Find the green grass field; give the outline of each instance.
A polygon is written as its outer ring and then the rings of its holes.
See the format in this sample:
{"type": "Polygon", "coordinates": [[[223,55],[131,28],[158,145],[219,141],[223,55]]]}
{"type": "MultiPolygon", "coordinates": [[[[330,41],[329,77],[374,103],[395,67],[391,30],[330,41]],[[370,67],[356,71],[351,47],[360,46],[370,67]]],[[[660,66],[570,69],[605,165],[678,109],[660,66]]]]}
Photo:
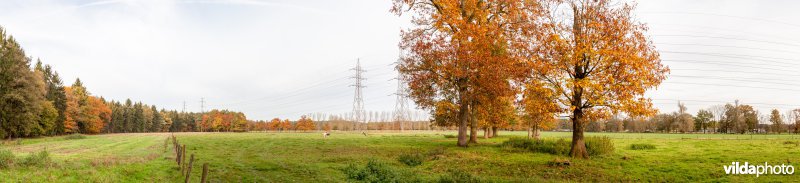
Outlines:
{"type": "MultiPolygon", "coordinates": [[[[467,148],[455,147],[455,138],[445,138],[443,134],[454,134],[454,132],[430,132],[394,133],[374,132],[367,136],[356,133],[334,132],[329,138],[323,138],[321,133],[176,133],[178,140],[187,146],[187,154],[195,154],[196,158],[192,173],[193,182],[199,182],[202,163],[210,163],[210,182],[349,182],[342,170],[350,164],[362,166],[371,160],[387,163],[398,170],[409,172],[426,182],[435,181],[452,170],[464,172],[488,181],[503,182],[698,182],[736,182],[769,181],[790,182],[800,180],[798,174],[786,175],[726,175],[722,167],[734,161],[740,162],[800,165],[800,136],[786,135],[665,134],[603,133],[589,133],[588,136],[608,136],[612,138],[616,149],[612,154],[581,160],[548,154],[517,151],[497,145],[512,136],[525,136],[524,132],[501,132],[500,137],[491,139],[479,139],[480,143],[467,148]],[[418,166],[409,166],[401,163],[396,159],[401,155],[416,152],[440,152],[418,166]],[[653,144],[656,149],[632,150],[630,144],[653,144]],[[554,166],[549,163],[556,159],[570,159],[570,166],[554,166]]],[[[47,148],[53,163],[45,166],[14,166],[0,169],[1,182],[179,182],[183,180],[176,166],[168,133],[154,134],[117,134],[88,136],[84,139],[67,139],[63,137],[50,137],[4,142],[1,148],[12,151],[18,159],[47,148]]],[[[542,138],[568,138],[570,132],[544,132],[542,138]]]]}

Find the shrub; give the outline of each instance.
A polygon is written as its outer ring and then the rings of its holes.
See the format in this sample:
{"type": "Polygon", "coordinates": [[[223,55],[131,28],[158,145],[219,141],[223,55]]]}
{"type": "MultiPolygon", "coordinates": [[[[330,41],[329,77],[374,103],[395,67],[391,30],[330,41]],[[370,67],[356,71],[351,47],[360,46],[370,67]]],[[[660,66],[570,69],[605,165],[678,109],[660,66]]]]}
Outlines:
{"type": "Polygon", "coordinates": [[[420,165],[425,161],[426,157],[422,154],[418,152],[416,153],[403,154],[398,157],[398,161],[399,161],[404,164],[410,166],[416,166],[420,165]]]}
{"type": "Polygon", "coordinates": [[[601,136],[603,137],[586,137],[585,141],[587,148],[587,152],[588,152],[590,156],[598,155],[602,155],[612,153],[614,150],[614,146],[610,138],[605,136],[601,136]]]}
{"type": "Polygon", "coordinates": [[[0,168],[6,168],[10,167],[13,163],[15,157],[11,151],[4,149],[0,149],[0,168]]]}
{"type": "Polygon", "coordinates": [[[477,177],[474,176],[466,172],[459,170],[451,170],[453,169],[449,170],[447,174],[441,175],[438,181],[440,183],[475,183],[486,182],[477,177]]]}
{"type": "Polygon", "coordinates": [[[446,134],[445,133],[444,138],[455,138],[458,136],[450,134],[446,134]]]}
{"type": "Polygon", "coordinates": [[[530,139],[516,137],[512,137],[501,144],[501,146],[515,148],[532,150],[534,146],[535,141],[534,141],[530,139]]]}
{"type": "Polygon", "coordinates": [[[395,182],[399,183],[408,182],[420,182],[420,180],[404,171],[394,168],[387,164],[374,160],[370,160],[364,167],[360,167],[354,164],[350,164],[343,170],[346,175],[348,179],[355,180],[361,182],[368,182],[372,183],[383,182],[395,182]]]}
{"type": "Polygon", "coordinates": [[[536,150],[536,152],[542,152],[557,155],[566,155],[569,153],[571,146],[570,142],[563,139],[559,139],[554,141],[550,140],[546,141],[539,141],[536,150]]]}
{"type": "Polygon", "coordinates": [[[77,133],[73,133],[73,134],[68,135],[65,137],[63,137],[67,140],[82,139],[88,138],[87,137],[81,134],[77,133]]]}
{"type": "Polygon", "coordinates": [[[649,150],[657,148],[654,145],[650,144],[631,144],[630,147],[630,149],[635,150],[649,150]]]}
{"type": "Polygon", "coordinates": [[[563,139],[553,140],[537,140],[522,138],[511,138],[500,145],[514,148],[528,150],[528,151],[546,153],[557,155],[565,155],[569,152],[570,148],[569,142],[563,139]]]}
{"type": "Polygon", "coordinates": [[[23,159],[20,163],[21,165],[26,166],[46,166],[50,164],[51,160],[49,154],[49,153],[46,149],[44,150],[39,152],[33,153],[23,159]]]}

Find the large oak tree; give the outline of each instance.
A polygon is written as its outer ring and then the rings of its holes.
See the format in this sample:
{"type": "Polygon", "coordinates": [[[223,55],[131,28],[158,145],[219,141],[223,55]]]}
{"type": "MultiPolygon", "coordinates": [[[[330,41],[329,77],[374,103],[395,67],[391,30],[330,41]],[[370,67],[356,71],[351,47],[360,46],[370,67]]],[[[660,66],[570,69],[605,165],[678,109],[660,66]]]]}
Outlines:
{"type": "Polygon", "coordinates": [[[508,52],[511,45],[512,33],[519,20],[524,20],[527,15],[523,10],[530,1],[474,0],[394,0],[394,5],[391,11],[399,15],[407,12],[412,13],[414,27],[402,32],[400,46],[402,53],[397,69],[407,81],[410,89],[409,96],[419,107],[432,110],[436,120],[455,121],[458,127],[458,146],[468,146],[467,135],[468,124],[471,129],[471,141],[475,142],[477,138],[478,120],[475,120],[473,111],[480,98],[493,98],[513,96],[514,92],[509,81],[514,69],[516,60],[512,58],[508,52]],[[448,107],[440,110],[439,107],[448,107]]]}
{"type": "Polygon", "coordinates": [[[529,26],[527,34],[531,44],[523,55],[528,56],[531,73],[531,77],[542,80],[559,95],[559,102],[568,112],[573,125],[572,147],[570,153],[571,157],[588,158],[584,137],[584,129],[590,121],[607,117],[612,113],[625,112],[632,116],[656,114],[651,101],[643,96],[646,90],[656,87],[665,79],[669,69],[660,62],[659,54],[650,39],[645,35],[646,25],[635,20],[632,14],[633,6],[629,4],[599,0],[575,1],[549,1],[545,7],[548,16],[536,17],[527,22],[529,26]]]}

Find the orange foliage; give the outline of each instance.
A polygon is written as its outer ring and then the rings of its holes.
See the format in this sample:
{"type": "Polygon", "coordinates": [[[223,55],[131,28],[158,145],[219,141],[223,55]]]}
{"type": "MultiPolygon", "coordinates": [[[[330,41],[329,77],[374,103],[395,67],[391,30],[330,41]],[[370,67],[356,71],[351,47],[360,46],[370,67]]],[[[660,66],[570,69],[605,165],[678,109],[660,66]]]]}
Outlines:
{"type": "Polygon", "coordinates": [[[323,130],[326,131],[331,131],[331,126],[327,123],[326,122],[323,126],[323,130]]]}
{"type": "Polygon", "coordinates": [[[79,132],[78,130],[78,126],[76,121],[80,113],[77,99],[73,92],[71,87],[64,87],[66,95],[66,108],[64,113],[65,117],[64,125],[65,133],[75,133],[79,132]]]}
{"type": "Polygon", "coordinates": [[[86,99],[88,100],[87,105],[82,108],[82,121],[85,127],[85,132],[91,134],[96,134],[101,132],[104,127],[106,122],[110,121],[111,115],[111,109],[102,101],[96,97],[90,96],[86,99]]]}
{"type": "Polygon", "coordinates": [[[305,131],[314,130],[316,127],[312,120],[304,115],[297,121],[296,128],[296,130],[300,130],[305,131]]]}
{"type": "Polygon", "coordinates": [[[226,132],[237,131],[242,131],[246,130],[247,120],[244,114],[240,112],[235,112],[224,110],[216,110],[216,109],[205,113],[201,118],[200,125],[202,130],[207,131],[207,130],[216,131],[222,131],[226,132]]]}
{"type": "Polygon", "coordinates": [[[211,127],[211,121],[210,116],[206,115],[202,115],[201,120],[199,123],[200,129],[200,131],[204,132],[209,130],[211,127]]]}
{"type": "Polygon", "coordinates": [[[410,89],[409,97],[422,108],[431,109],[437,114],[448,112],[458,114],[444,114],[444,118],[433,116],[438,120],[455,120],[459,127],[458,134],[458,146],[467,146],[466,136],[467,124],[471,122],[473,138],[477,129],[477,120],[471,120],[472,110],[481,98],[493,98],[514,96],[514,90],[509,81],[513,76],[517,76],[519,60],[513,58],[507,49],[516,44],[516,32],[509,30],[518,30],[521,20],[525,20],[530,13],[522,11],[538,2],[534,1],[476,0],[467,0],[463,1],[449,0],[436,1],[394,0],[392,12],[401,15],[406,12],[412,12],[414,28],[402,32],[400,47],[403,51],[397,68],[407,81],[410,89]],[[436,108],[439,106],[448,106],[444,110],[436,108]]]}
{"type": "Polygon", "coordinates": [[[291,130],[292,129],[292,125],[289,119],[286,119],[281,123],[280,128],[283,132],[284,131],[291,130]]]}
{"type": "Polygon", "coordinates": [[[633,6],[626,3],[618,3],[607,1],[569,0],[564,1],[547,1],[547,16],[534,17],[526,23],[526,37],[530,38],[527,52],[523,52],[518,55],[530,57],[528,64],[532,73],[532,78],[541,79],[559,96],[559,103],[570,112],[574,131],[571,154],[572,157],[589,158],[583,140],[583,132],[587,122],[607,117],[612,113],[625,112],[632,116],[653,115],[656,111],[652,106],[651,100],[643,97],[646,90],[656,87],[665,79],[669,69],[660,62],[659,54],[649,39],[644,33],[647,29],[645,25],[636,21],[632,14],[633,6]],[[566,16],[557,16],[564,11],[572,12],[566,16]]]}
{"type": "Polygon", "coordinates": [[[268,126],[269,130],[273,130],[277,131],[280,130],[281,126],[281,120],[279,118],[275,118],[270,121],[268,126]]]}
{"type": "Polygon", "coordinates": [[[510,122],[514,121],[516,116],[516,110],[514,106],[514,102],[512,97],[499,97],[497,98],[482,100],[483,102],[477,105],[474,110],[475,114],[480,126],[484,128],[489,128],[493,127],[498,128],[505,128],[510,126],[510,122]]]}
{"type": "Polygon", "coordinates": [[[67,106],[65,112],[65,120],[64,125],[66,133],[74,133],[78,132],[90,134],[96,134],[101,133],[107,122],[111,120],[111,109],[99,98],[92,96],[82,96],[87,92],[79,90],[75,90],[71,87],[65,87],[65,90],[67,102],[67,106]]]}
{"type": "Polygon", "coordinates": [[[524,119],[527,125],[530,130],[546,130],[554,128],[556,125],[556,114],[560,113],[562,110],[557,102],[558,96],[552,89],[545,87],[541,81],[535,80],[529,80],[525,87],[521,103],[524,113],[524,119]]]}

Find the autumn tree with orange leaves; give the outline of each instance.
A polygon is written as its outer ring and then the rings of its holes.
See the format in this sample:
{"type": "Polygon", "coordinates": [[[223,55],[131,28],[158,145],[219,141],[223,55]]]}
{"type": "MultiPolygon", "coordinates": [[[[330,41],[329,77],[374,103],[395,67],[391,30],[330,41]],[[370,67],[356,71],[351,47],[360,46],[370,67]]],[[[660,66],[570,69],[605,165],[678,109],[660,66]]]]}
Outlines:
{"type": "Polygon", "coordinates": [[[327,132],[331,131],[331,127],[329,123],[325,123],[323,126],[323,130],[325,131],[329,131],[327,132]]]}
{"type": "Polygon", "coordinates": [[[456,124],[458,128],[458,146],[466,147],[470,142],[477,143],[478,120],[474,120],[473,110],[480,98],[494,98],[514,95],[510,79],[514,74],[518,60],[511,58],[507,48],[512,45],[511,39],[516,37],[509,34],[517,29],[518,22],[526,19],[527,14],[523,9],[527,8],[532,1],[473,0],[427,0],[423,1],[411,0],[394,0],[391,11],[401,17],[405,13],[412,13],[414,28],[402,31],[400,46],[402,53],[397,69],[407,81],[410,91],[409,97],[421,108],[431,110],[435,119],[450,121],[443,124],[456,124]],[[469,142],[466,136],[468,126],[470,130],[469,142]],[[449,107],[445,109],[437,109],[441,106],[449,107]]]}
{"type": "Polygon", "coordinates": [[[523,120],[526,125],[529,138],[539,139],[539,131],[551,129],[556,126],[556,115],[562,111],[561,107],[558,104],[558,95],[550,88],[545,87],[544,82],[534,79],[527,82],[524,88],[522,100],[520,102],[520,106],[522,107],[523,115],[523,120]]]}
{"type": "Polygon", "coordinates": [[[278,118],[273,118],[269,123],[268,128],[269,130],[273,130],[276,131],[280,130],[281,124],[281,120],[278,118]]]}
{"type": "Polygon", "coordinates": [[[208,130],[227,132],[238,132],[246,130],[247,121],[246,117],[243,113],[225,110],[220,110],[214,109],[202,115],[201,120],[199,123],[203,131],[208,130]]]}
{"type": "Polygon", "coordinates": [[[598,1],[588,1],[575,0],[571,1],[554,1],[546,2],[545,9],[548,16],[532,17],[531,21],[526,21],[530,46],[527,52],[520,53],[529,57],[531,77],[545,82],[545,87],[552,89],[558,96],[558,101],[570,115],[573,126],[573,132],[570,156],[580,158],[589,158],[584,141],[584,129],[589,121],[605,118],[612,113],[624,112],[631,116],[644,116],[656,114],[651,101],[643,96],[646,90],[656,87],[665,79],[669,69],[661,63],[658,53],[650,40],[645,34],[647,26],[636,21],[632,16],[633,5],[602,0],[598,1]]]}
{"type": "Polygon", "coordinates": [[[96,134],[100,133],[105,126],[106,122],[111,120],[111,110],[102,100],[98,98],[90,95],[87,99],[87,105],[82,107],[81,117],[81,121],[83,124],[84,129],[82,131],[89,134],[96,134]]]}
{"type": "Polygon", "coordinates": [[[306,116],[304,115],[297,121],[295,130],[307,131],[314,130],[316,127],[313,121],[309,118],[306,116]]]}
{"type": "Polygon", "coordinates": [[[486,98],[481,100],[476,105],[474,109],[475,115],[475,119],[478,120],[478,124],[484,129],[484,138],[490,138],[498,136],[498,129],[511,126],[510,123],[516,121],[517,116],[513,97],[509,96],[510,97],[486,98]]]}
{"type": "Polygon", "coordinates": [[[64,88],[66,95],[66,106],[65,111],[64,132],[67,133],[75,133],[79,132],[77,124],[78,117],[80,113],[80,110],[77,97],[73,92],[71,87],[66,87],[64,88]]]}
{"type": "Polygon", "coordinates": [[[281,131],[286,131],[291,130],[293,126],[292,125],[292,124],[289,119],[284,119],[284,121],[280,123],[280,127],[281,131]]]}
{"type": "Polygon", "coordinates": [[[66,101],[65,117],[64,128],[66,133],[78,133],[96,134],[101,133],[103,129],[111,119],[111,110],[107,104],[101,99],[90,94],[78,78],[71,87],[65,87],[66,101]]]}

